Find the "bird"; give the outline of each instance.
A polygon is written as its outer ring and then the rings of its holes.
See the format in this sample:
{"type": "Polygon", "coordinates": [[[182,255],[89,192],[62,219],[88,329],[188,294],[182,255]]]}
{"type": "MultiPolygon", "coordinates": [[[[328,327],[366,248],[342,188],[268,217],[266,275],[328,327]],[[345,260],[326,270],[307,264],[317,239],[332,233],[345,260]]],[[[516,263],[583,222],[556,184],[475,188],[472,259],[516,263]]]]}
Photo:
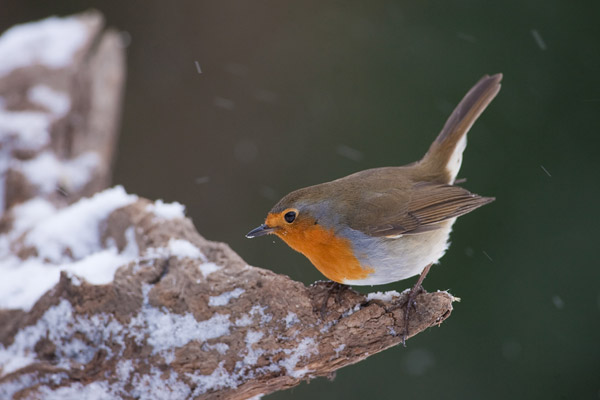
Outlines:
{"type": "Polygon", "coordinates": [[[493,201],[493,197],[479,196],[456,184],[456,178],[462,163],[467,134],[473,124],[499,92],[502,78],[501,73],[490,76],[485,75],[469,90],[450,115],[442,129],[421,160],[404,166],[371,168],[331,181],[295,190],[283,197],[268,213],[264,223],[249,232],[245,237],[252,238],[274,233],[293,249],[303,254],[328,279],[342,285],[382,285],[420,275],[408,296],[405,320],[404,344],[408,329],[409,306],[414,306],[415,297],[422,289],[422,284],[432,265],[437,263],[447,250],[452,226],[457,218],[493,201]]]}

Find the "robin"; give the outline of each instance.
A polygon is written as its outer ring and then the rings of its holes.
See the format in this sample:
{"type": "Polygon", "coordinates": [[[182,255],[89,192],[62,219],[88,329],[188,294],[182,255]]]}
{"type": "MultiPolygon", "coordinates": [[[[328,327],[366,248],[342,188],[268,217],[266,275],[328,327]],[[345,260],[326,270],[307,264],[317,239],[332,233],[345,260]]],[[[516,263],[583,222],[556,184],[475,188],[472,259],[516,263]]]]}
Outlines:
{"type": "Polygon", "coordinates": [[[493,201],[492,197],[482,197],[454,184],[461,165],[463,152],[466,146],[466,134],[476,120],[500,90],[501,74],[482,77],[465,96],[452,113],[425,155],[420,161],[400,167],[387,167],[364,170],[336,180],[296,190],[283,197],[269,212],[264,223],[247,234],[248,238],[274,233],[295,250],[305,255],[325,277],[342,285],[381,285],[421,275],[409,294],[405,314],[405,328],[403,343],[408,333],[408,314],[416,296],[422,289],[422,283],[430,268],[443,256],[449,245],[448,238],[456,218],[493,201]]]}

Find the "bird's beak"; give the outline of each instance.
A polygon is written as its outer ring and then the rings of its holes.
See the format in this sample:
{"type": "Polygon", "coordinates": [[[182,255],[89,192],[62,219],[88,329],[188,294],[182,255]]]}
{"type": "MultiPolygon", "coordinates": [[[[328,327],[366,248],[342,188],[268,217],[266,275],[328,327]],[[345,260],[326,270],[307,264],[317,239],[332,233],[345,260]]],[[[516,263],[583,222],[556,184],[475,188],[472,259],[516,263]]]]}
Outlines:
{"type": "Polygon", "coordinates": [[[275,228],[268,227],[266,224],[263,224],[258,227],[252,230],[248,233],[246,235],[247,238],[252,238],[272,233],[275,229],[275,228]]]}

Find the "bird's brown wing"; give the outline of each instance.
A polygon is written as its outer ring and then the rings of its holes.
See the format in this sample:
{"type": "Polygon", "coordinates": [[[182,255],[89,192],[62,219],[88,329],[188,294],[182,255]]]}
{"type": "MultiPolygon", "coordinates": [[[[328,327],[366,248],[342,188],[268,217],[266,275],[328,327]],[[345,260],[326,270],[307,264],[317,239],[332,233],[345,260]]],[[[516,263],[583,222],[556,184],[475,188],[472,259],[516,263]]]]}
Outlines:
{"type": "Polygon", "coordinates": [[[351,221],[347,221],[349,226],[371,236],[391,236],[405,234],[417,234],[437,228],[437,224],[445,220],[463,215],[494,200],[494,198],[482,197],[458,186],[427,183],[422,182],[414,185],[409,195],[394,189],[385,192],[371,193],[361,199],[360,204],[355,204],[363,211],[355,213],[355,217],[351,221]]]}

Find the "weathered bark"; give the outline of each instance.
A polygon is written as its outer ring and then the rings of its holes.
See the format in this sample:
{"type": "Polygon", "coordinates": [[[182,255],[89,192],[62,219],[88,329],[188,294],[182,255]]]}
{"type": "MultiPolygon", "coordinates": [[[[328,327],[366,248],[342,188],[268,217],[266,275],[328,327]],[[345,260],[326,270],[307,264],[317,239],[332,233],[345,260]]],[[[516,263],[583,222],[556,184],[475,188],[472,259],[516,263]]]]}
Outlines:
{"type": "MultiPolygon", "coordinates": [[[[108,248],[123,253],[137,247],[134,256],[117,270],[111,283],[95,286],[72,274],[62,273],[59,283],[39,299],[31,310],[0,310],[0,397],[39,398],[69,389],[84,393],[88,390],[123,398],[136,398],[149,393],[159,397],[241,399],[289,388],[314,377],[327,375],[401,342],[404,325],[402,296],[365,296],[350,289],[329,297],[324,319],[320,309],[330,287],[324,281],[307,287],[282,275],[248,265],[225,244],[207,241],[197,233],[190,219],[163,215],[149,200],[139,199],[108,214],[100,223],[90,227],[101,238],[99,252],[108,248]]],[[[101,33],[101,20],[97,13],[80,16],[88,24],[90,37],[68,69],[52,70],[37,66],[17,70],[0,80],[0,95],[8,99],[4,106],[9,110],[23,110],[38,107],[25,99],[28,88],[42,82],[69,93],[73,103],[69,112],[51,124],[51,142],[29,152],[19,148],[7,134],[0,145],[9,157],[6,185],[6,211],[0,223],[7,246],[0,246],[0,261],[16,255],[24,261],[37,258],[41,250],[27,241],[28,230],[14,236],[14,205],[35,197],[43,197],[61,208],[107,186],[119,111],[117,107],[123,81],[123,56],[114,32],[101,33]],[[89,151],[98,152],[100,161],[86,184],[65,194],[39,189],[19,169],[23,160],[31,160],[48,148],[61,160],[67,160],[89,151]]],[[[442,322],[451,314],[453,297],[445,292],[419,294],[416,309],[411,311],[409,337],[442,322]]],[[[64,258],[76,261],[95,254],[78,255],[65,244],[64,258]]]]}

